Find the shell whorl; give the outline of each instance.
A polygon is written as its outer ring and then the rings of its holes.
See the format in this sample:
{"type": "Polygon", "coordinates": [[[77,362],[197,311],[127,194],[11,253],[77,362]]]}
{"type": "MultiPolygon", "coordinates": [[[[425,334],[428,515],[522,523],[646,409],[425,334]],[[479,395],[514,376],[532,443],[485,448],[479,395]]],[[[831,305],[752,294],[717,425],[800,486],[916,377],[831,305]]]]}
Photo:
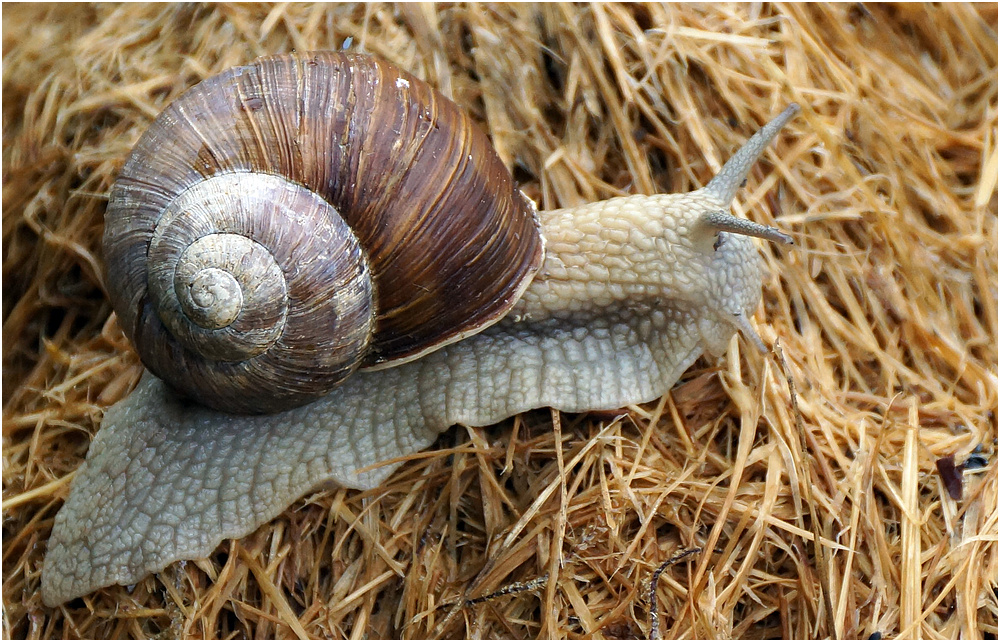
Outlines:
{"type": "Polygon", "coordinates": [[[203,81],[169,106],[138,142],[111,192],[104,242],[110,295],[121,324],[148,368],[180,390],[212,407],[235,412],[266,412],[303,404],[334,387],[356,369],[405,361],[482,329],[506,314],[542,263],[542,244],[533,206],[522,196],[486,138],[455,105],[418,80],[384,62],[360,55],[322,53],[272,56],[203,81]]]}
{"type": "Polygon", "coordinates": [[[374,324],[370,268],[355,235],[335,210],[312,191],[272,175],[238,172],[217,175],[192,186],[169,204],[156,224],[147,253],[149,300],[159,319],[186,354],[201,354],[202,359],[183,358],[168,349],[145,355],[150,367],[164,370],[182,365],[193,390],[239,409],[251,399],[281,406],[300,398],[313,398],[314,390],[333,387],[354,371],[367,349],[374,324]],[[311,344],[307,350],[301,343],[306,336],[311,344]]]}

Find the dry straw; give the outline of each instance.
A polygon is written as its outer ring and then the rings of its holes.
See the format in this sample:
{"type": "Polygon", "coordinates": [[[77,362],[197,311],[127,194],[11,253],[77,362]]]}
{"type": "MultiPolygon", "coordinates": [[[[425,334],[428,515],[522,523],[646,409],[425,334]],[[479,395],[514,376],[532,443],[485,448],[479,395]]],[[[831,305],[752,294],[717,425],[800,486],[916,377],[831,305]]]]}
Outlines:
{"type": "Polygon", "coordinates": [[[3,7],[3,635],[10,637],[645,637],[654,619],[663,637],[996,637],[997,623],[997,5],[481,6],[137,6],[3,7]],[[735,341],[724,361],[699,361],[668,396],[614,416],[531,412],[490,428],[453,428],[376,491],[319,490],[243,540],[224,542],[209,559],[177,564],[133,587],[110,587],[51,610],[41,606],[39,578],[51,524],[107,406],[126,395],[141,371],[103,295],[99,243],[107,192],[132,143],[166,103],[200,79],[262,53],[347,47],[384,56],[441,88],[483,125],[527,192],[547,208],[635,192],[684,191],[701,185],[754,129],[791,100],[804,107],[742,189],[736,211],[794,234],[794,249],[762,248],[769,276],[756,324],[782,352],[763,357],[735,341]],[[962,495],[951,498],[935,462],[950,455],[960,467],[962,495]]]}

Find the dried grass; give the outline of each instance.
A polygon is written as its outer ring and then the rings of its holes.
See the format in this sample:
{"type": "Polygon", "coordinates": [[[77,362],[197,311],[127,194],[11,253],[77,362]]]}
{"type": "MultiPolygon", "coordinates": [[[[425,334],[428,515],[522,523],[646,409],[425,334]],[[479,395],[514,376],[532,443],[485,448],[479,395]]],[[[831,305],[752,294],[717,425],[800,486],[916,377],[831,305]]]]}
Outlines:
{"type": "Polygon", "coordinates": [[[6,637],[628,637],[649,635],[653,608],[664,637],[997,637],[997,5],[673,6],[167,6],[3,6],[3,632],[6,637]],[[47,535],[105,408],[126,394],[141,371],[102,294],[99,241],[107,190],[133,142],[166,102],[208,75],[268,52],[342,47],[350,37],[352,48],[378,53],[441,87],[485,127],[526,191],[547,208],[634,192],[683,191],[700,186],[757,126],[793,99],[805,107],[741,192],[739,209],[796,235],[792,251],[764,248],[769,277],[758,323],[767,341],[780,341],[785,362],[734,346],[720,364],[701,360],[668,396],[617,417],[532,412],[489,428],[454,428],[376,491],[319,490],[243,540],[225,542],[209,559],[175,565],[131,588],[111,587],[52,610],[40,604],[39,581],[47,535]],[[961,499],[951,499],[934,463],[946,455],[967,463],[961,499]]]}

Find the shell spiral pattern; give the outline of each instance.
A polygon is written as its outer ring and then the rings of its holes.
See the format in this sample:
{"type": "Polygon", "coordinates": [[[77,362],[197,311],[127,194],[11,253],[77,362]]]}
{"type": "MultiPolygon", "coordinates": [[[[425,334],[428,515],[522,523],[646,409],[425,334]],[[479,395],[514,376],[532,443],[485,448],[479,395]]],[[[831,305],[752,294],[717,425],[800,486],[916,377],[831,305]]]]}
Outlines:
{"type": "Polygon", "coordinates": [[[170,105],[139,140],[111,192],[104,238],[109,292],[120,322],[148,368],[183,393],[213,407],[232,412],[268,412],[301,405],[337,386],[357,368],[370,368],[410,360],[482,329],[502,317],[520,296],[542,262],[542,243],[533,206],[518,190],[487,139],[456,106],[421,81],[379,60],[346,53],[274,55],[201,82],[170,105]]]}

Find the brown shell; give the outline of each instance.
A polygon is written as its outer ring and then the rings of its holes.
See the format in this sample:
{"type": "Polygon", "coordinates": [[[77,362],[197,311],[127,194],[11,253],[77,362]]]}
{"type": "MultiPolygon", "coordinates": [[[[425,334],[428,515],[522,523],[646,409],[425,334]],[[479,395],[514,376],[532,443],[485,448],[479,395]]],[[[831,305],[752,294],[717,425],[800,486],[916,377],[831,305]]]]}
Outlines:
{"type": "MultiPolygon", "coordinates": [[[[190,385],[190,369],[181,368],[178,376],[165,372],[191,351],[159,336],[164,330],[147,295],[149,272],[145,262],[154,231],[165,209],[192,186],[216,176],[244,171],[280,176],[315,193],[335,208],[360,243],[375,294],[374,329],[360,368],[409,359],[473,333],[505,315],[541,265],[543,249],[533,206],[518,190],[484,134],[456,106],[425,83],[391,65],[368,56],[327,52],[270,56],[203,81],[167,107],[137,143],[112,190],[106,221],[104,245],[110,295],[123,327],[136,344],[147,366],[161,377],[194,395],[202,384],[190,385]]],[[[307,359],[291,363],[283,375],[309,380],[307,359]]],[[[201,398],[206,404],[244,411],[273,410],[274,406],[260,408],[201,398]]],[[[310,337],[293,337],[307,353],[320,349],[310,337]]],[[[301,257],[281,269],[293,274],[310,259],[301,257]]],[[[293,400],[276,404],[281,408],[304,402],[296,391],[293,400]]],[[[326,380],[312,397],[332,387],[326,380]]]]}

